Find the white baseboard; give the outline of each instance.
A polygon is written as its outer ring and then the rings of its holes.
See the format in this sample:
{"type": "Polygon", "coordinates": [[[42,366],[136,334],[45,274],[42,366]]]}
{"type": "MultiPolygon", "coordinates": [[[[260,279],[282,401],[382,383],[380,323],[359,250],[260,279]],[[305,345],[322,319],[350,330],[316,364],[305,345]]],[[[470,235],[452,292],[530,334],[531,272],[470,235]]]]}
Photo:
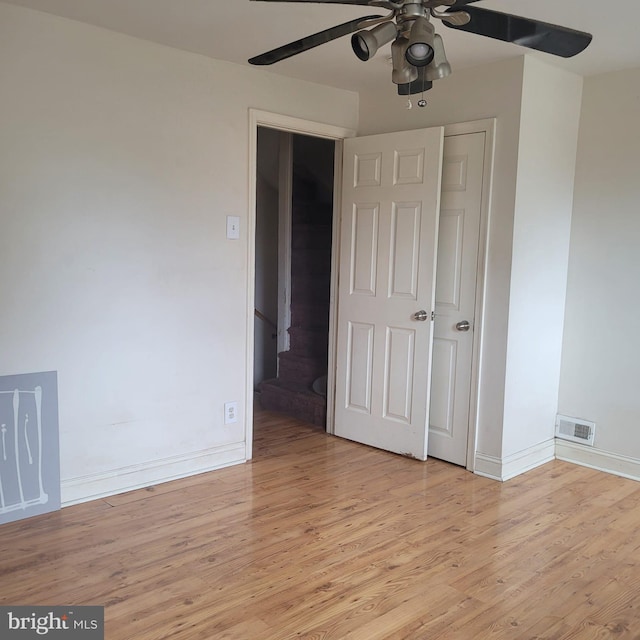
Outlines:
{"type": "Polygon", "coordinates": [[[475,466],[474,473],[494,480],[502,481],[502,466],[501,459],[477,452],[475,456],[475,466]]]}
{"type": "Polygon", "coordinates": [[[503,458],[499,458],[480,453],[476,453],[474,473],[497,481],[505,481],[555,459],[555,439],[553,438],[503,458]]]}
{"type": "Polygon", "coordinates": [[[505,481],[557,458],[565,461],[634,480],[640,481],[640,460],[555,438],[502,459],[480,453],[476,454],[474,473],[488,478],[500,481],[505,481]]]}
{"type": "Polygon", "coordinates": [[[640,481],[640,460],[633,458],[574,443],[556,438],[556,458],[562,460],[638,481],[640,481]]]}
{"type": "Polygon", "coordinates": [[[176,456],[90,475],[68,479],[61,482],[61,501],[63,507],[178,479],[245,462],[245,444],[242,442],[176,456]]]}
{"type": "MultiPolygon", "coordinates": [[[[245,443],[235,443],[229,445],[104,472],[65,480],[61,484],[61,501],[63,507],[194,475],[245,462],[245,443]]],[[[548,462],[555,458],[634,480],[640,481],[640,460],[557,439],[551,439],[502,459],[477,452],[474,473],[494,480],[505,481],[548,462]]]]}

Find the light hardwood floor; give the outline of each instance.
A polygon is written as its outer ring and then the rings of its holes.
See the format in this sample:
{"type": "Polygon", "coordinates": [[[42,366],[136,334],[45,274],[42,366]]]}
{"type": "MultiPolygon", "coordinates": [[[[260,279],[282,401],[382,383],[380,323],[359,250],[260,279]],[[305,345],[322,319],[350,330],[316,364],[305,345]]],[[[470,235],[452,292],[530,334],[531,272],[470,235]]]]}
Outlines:
{"type": "Polygon", "coordinates": [[[107,640],[223,640],[281,640],[303,638],[318,640],[620,639],[640,639],[640,483],[555,461],[501,485],[435,459],[422,463],[333,438],[312,427],[274,414],[262,413],[257,417],[255,458],[251,463],[68,508],[56,513],[0,527],[0,604],[105,605],[107,640]]]}

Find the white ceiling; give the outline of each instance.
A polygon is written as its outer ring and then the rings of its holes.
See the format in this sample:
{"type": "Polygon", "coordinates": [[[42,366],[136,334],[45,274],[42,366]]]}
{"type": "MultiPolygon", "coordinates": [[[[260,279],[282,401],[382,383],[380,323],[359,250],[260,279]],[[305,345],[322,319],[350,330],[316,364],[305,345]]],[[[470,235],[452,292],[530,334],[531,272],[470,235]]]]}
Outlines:
{"type": "MultiPolygon", "coordinates": [[[[381,9],[333,4],[318,4],[237,0],[2,0],[8,3],[36,9],[213,58],[244,64],[248,58],[291,41],[357,17],[385,12],[381,9]]],[[[636,0],[618,0],[614,3],[591,0],[484,0],[479,6],[534,18],[590,32],[595,38],[586,51],[574,58],[566,60],[535,52],[535,56],[584,76],[640,66],[640,2],[636,0]]],[[[382,51],[372,60],[362,63],[351,51],[348,36],[269,67],[260,68],[271,72],[356,91],[368,88],[392,89],[387,49],[382,51]]],[[[530,50],[440,26],[435,21],[437,30],[443,36],[449,60],[454,70],[519,55],[530,50]]]]}

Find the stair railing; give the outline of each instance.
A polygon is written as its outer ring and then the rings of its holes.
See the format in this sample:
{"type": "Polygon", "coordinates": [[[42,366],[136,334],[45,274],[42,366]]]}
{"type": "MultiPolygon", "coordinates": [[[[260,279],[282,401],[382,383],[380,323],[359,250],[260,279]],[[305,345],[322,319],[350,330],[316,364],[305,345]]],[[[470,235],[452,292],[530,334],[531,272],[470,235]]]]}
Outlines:
{"type": "Polygon", "coordinates": [[[257,309],[254,309],[255,316],[257,317],[275,330],[275,334],[274,332],[271,336],[273,340],[277,338],[277,333],[278,329],[277,324],[257,309]]]}

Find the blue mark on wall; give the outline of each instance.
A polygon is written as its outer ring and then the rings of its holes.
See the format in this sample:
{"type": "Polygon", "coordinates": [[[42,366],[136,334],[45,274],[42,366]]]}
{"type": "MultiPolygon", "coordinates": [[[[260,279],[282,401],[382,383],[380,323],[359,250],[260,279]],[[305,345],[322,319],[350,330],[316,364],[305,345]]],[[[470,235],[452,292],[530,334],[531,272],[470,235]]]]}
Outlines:
{"type": "Polygon", "coordinates": [[[57,378],[56,372],[0,376],[0,524],[60,509],[60,487],[57,378]]]}

